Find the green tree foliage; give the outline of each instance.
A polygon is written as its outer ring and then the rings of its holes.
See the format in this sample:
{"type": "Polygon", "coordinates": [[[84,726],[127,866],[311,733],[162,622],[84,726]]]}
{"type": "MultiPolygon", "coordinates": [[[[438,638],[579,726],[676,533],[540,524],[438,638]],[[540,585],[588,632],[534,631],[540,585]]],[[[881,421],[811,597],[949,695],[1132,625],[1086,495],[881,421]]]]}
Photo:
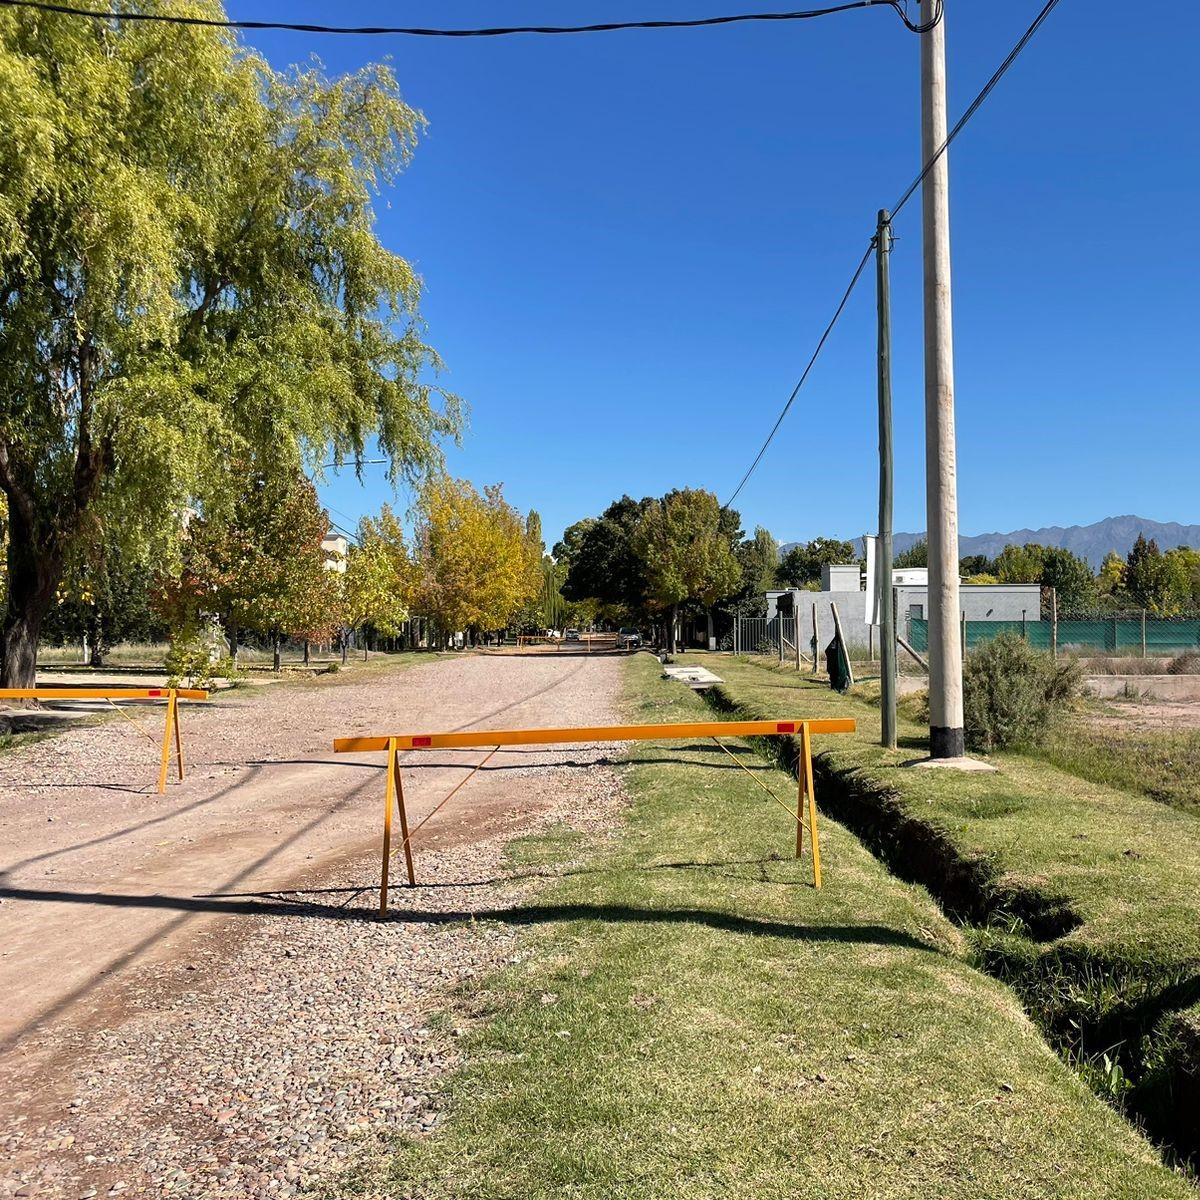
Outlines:
{"type": "Polygon", "coordinates": [[[763,526],[757,526],[752,538],[742,541],[737,549],[737,557],[742,573],[742,590],[739,598],[748,601],[760,599],[765,592],[776,587],[780,569],[780,550],[778,541],[763,526]]]}
{"type": "Polygon", "coordinates": [[[568,603],[564,598],[561,590],[566,577],[566,567],[548,555],[543,557],[541,564],[542,578],[542,585],[538,600],[538,625],[543,628],[562,629],[568,621],[568,603]]]}
{"type": "Polygon", "coordinates": [[[656,502],[648,498],[638,501],[624,496],[608,507],[599,518],[582,521],[566,530],[563,541],[555,546],[555,557],[567,563],[567,575],[561,591],[568,601],[596,600],[599,605],[638,613],[644,609],[648,592],[644,561],[634,543],[644,513],[656,502]]]}
{"type": "MultiPolygon", "coordinates": [[[[37,638],[68,563],[93,516],[131,542],[154,543],[163,559],[175,554],[187,505],[208,513],[229,507],[238,489],[227,464],[248,459],[275,464],[289,478],[302,463],[356,457],[375,436],[397,477],[416,478],[438,463],[437,440],[459,430],[458,407],[422,382],[435,357],[420,337],[417,280],[407,262],[383,248],[373,233],[372,196],[406,165],[423,119],[402,101],[391,72],[377,66],[330,82],[313,66],[280,75],[223,30],[136,22],[101,22],[9,8],[0,14],[0,414],[0,487],[10,503],[9,600],[3,630],[0,684],[27,685],[33,678],[37,638]]],[[[215,0],[189,0],[171,11],[220,18],[224,12],[215,0]]]]}
{"type": "Polygon", "coordinates": [[[716,496],[705,490],[686,489],[669,492],[662,500],[653,502],[642,515],[634,541],[647,585],[646,599],[652,608],[668,611],[668,649],[675,651],[676,616],[679,605],[689,601],[701,603],[707,612],[710,638],[712,634],[711,606],[736,592],[743,578],[735,550],[739,533],[725,521],[716,496]]]}
{"type": "MultiPolygon", "coordinates": [[[[1045,589],[1055,589],[1059,613],[1084,612],[1095,606],[1098,596],[1096,581],[1086,560],[1063,548],[1048,547],[1035,543],[1027,543],[1021,546],[1007,545],[993,562],[994,572],[1001,583],[1038,583],[1045,589]]],[[[1049,601],[1047,593],[1046,605],[1048,614],[1049,601]]]]}
{"type": "Polygon", "coordinates": [[[791,547],[783,556],[778,572],[779,580],[784,586],[802,588],[819,586],[822,566],[853,563],[858,560],[853,542],[821,537],[808,542],[791,547]]]}
{"type": "Polygon", "coordinates": [[[1059,613],[1085,612],[1094,608],[1098,599],[1097,585],[1090,566],[1087,561],[1064,548],[1046,548],[1042,558],[1041,570],[1038,581],[1044,589],[1054,588],[1059,613]]]}
{"type": "Polygon", "coordinates": [[[1186,605],[1190,595],[1189,558],[1178,551],[1171,551],[1164,555],[1153,537],[1148,542],[1143,535],[1139,535],[1128,555],[1124,577],[1124,594],[1133,606],[1144,609],[1159,617],[1175,615],[1186,605]]]}
{"type": "Polygon", "coordinates": [[[58,644],[87,642],[90,666],[102,666],[107,653],[116,643],[124,641],[146,641],[165,636],[166,628],[151,604],[156,573],[145,558],[117,539],[110,539],[75,556],[68,562],[53,605],[47,615],[43,628],[43,639],[58,644]]]}
{"type": "Polygon", "coordinates": [[[994,572],[1003,583],[1036,583],[1040,581],[1046,548],[1037,543],[1027,543],[1021,546],[1006,545],[994,561],[994,572]]]}
{"type": "Polygon", "coordinates": [[[923,539],[913,544],[908,550],[893,556],[893,569],[923,568],[928,567],[928,549],[927,542],[923,539]]]}
{"type": "Polygon", "coordinates": [[[960,574],[963,578],[982,575],[995,576],[994,562],[985,555],[977,554],[961,557],[959,567],[960,574]]]}
{"type": "Polygon", "coordinates": [[[1190,612],[1200,611],[1200,550],[1183,546],[1170,551],[1165,555],[1171,562],[1172,575],[1180,607],[1190,612]]]}
{"type": "Polygon", "coordinates": [[[400,634],[408,617],[415,576],[402,525],[390,505],[384,503],[378,516],[364,518],[359,522],[357,542],[349,546],[344,573],[327,572],[338,580],[338,601],[337,614],[341,632],[344,660],[350,631],[358,633],[363,637],[364,658],[367,652],[367,629],[385,637],[395,637],[400,634]]]}
{"type": "MultiPolygon", "coordinates": [[[[379,538],[367,538],[359,544],[350,546],[342,582],[341,616],[345,630],[361,632],[368,626],[386,637],[398,635],[408,614],[404,591],[406,580],[397,569],[395,557],[388,546],[379,538]]],[[[364,637],[363,648],[366,657],[367,647],[364,637]]],[[[343,640],[343,659],[346,644],[343,640]]]]}
{"type": "Polygon", "coordinates": [[[188,638],[204,617],[218,618],[225,627],[235,663],[239,632],[250,631],[270,638],[277,648],[281,637],[294,631],[309,635],[320,622],[312,609],[322,596],[330,598],[322,541],[329,525],[312,483],[299,473],[286,480],[275,472],[247,471],[238,467],[233,475],[243,483],[230,511],[195,516],[188,525],[179,574],[164,581],[161,606],[174,632],[188,638]]]}

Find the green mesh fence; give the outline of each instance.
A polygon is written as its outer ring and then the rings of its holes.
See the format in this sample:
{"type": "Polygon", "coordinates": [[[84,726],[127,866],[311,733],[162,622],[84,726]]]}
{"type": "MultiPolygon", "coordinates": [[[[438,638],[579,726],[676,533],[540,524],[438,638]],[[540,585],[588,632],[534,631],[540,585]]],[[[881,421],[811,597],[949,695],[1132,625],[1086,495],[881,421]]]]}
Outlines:
{"type": "MultiPolygon", "coordinates": [[[[1144,624],[1140,615],[1125,616],[1064,617],[1059,619],[1057,629],[1057,646],[1061,651],[1126,656],[1173,656],[1191,650],[1200,651],[1200,617],[1146,618],[1144,624]]],[[[1036,649],[1051,650],[1054,640],[1054,626],[1050,620],[966,621],[967,651],[1006,631],[1023,637],[1036,649]]],[[[910,642],[917,651],[924,652],[928,650],[928,620],[913,618],[910,622],[910,642]]]]}

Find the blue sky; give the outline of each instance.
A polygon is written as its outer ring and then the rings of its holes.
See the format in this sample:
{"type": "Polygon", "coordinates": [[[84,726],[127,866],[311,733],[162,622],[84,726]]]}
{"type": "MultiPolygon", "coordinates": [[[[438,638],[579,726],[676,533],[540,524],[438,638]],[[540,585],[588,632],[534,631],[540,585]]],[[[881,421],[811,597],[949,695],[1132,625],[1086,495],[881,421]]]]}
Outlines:
{"type": "MultiPolygon", "coordinates": [[[[874,227],[876,209],[893,202],[919,168],[918,44],[887,8],[799,23],[688,31],[466,41],[247,34],[277,68],[317,55],[335,73],[390,55],[407,100],[430,121],[411,168],[379,203],[379,236],[423,275],[428,336],[448,363],[442,382],[471,405],[465,445],[448,449],[448,469],[479,484],[502,481],[512,503],[542,512],[548,538],[617,497],[699,485],[728,497],[790,391],[874,227]]],[[[1198,284],[1191,251],[1200,183],[1194,53],[1200,38],[1200,5],[1065,0],[960,140],[951,156],[961,525],[963,533],[1088,522],[1129,511],[1157,520],[1200,521],[1195,469],[1200,423],[1194,355],[1198,284]]],[[[877,510],[874,279],[868,274],[778,438],[737,504],[747,529],[763,523],[783,541],[870,531],[877,510]]],[[[231,0],[230,14],[245,18],[454,25],[621,19],[767,9],[748,0],[532,0],[326,4],[231,0]]],[[[919,203],[900,216],[893,265],[897,530],[924,529],[919,203]]],[[[985,4],[947,0],[951,115],[960,113],[1040,8],[1042,0],[985,4]]],[[[344,524],[391,498],[380,468],[368,468],[367,484],[333,479],[323,493],[344,524]]]]}

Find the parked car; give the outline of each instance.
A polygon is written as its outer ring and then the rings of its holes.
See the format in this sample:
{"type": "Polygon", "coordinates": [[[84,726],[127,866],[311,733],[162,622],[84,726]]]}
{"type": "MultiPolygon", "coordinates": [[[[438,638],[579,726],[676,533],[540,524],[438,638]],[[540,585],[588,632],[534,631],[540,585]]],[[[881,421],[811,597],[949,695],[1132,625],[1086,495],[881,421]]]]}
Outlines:
{"type": "Polygon", "coordinates": [[[581,641],[581,635],[580,630],[573,628],[568,628],[565,632],[565,641],[570,642],[577,642],[581,641]]]}
{"type": "Polygon", "coordinates": [[[634,649],[641,647],[641,639],[639,631],[633,628],[621,628],[618,633],[616,643],[617,649],[634,649]]]}

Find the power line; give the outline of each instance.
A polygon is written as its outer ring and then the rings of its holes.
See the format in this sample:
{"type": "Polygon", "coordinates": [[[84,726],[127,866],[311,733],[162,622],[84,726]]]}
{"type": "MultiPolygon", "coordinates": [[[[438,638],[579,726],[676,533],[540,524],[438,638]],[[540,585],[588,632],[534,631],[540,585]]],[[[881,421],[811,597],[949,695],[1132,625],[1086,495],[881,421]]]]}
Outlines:
{"type": "Polygon", "coordinates": [[[759,464],[787,415],[823,349],[826,342],[841,316],[871,256],[874,245],[873,239],[860,260],[832,318],[822,334],[813,353],[797,383],[758,453],[730,498],[722,505],[722,509],[729,509],[759,464]]]}
{"type": "Polygon", "coordinates": [[[942,3],[938,4],[933,20],[925,25],[915,23],[908,17],[905,0],[855,0],[818,9],[760,13],[744,13],[703,18],[629,21],[570,26],[516,26],[461,29],[385,26],[336,26],[278,21],[234,20],[164,13],[90,9],[38,0],[0,0],[0,5],[92,19],[134,21],[237,30],[276,30],[311,33],[381,36],[392,35],[449,38],[477,38],[525,34],[552,35],[600,33],[627,30],[671,29],[709,27],[751,22],[784,22],[805,20],[872,7],[890,7],[913,33],[924,33],[941,19],[942,3]]]}
{"type": "Polygon", "coordinates": [[[1044,7],[1016,44],[1012,50],[965,111],[960,119],[950,131],[945,141],[924,165],[921,171],[891,210],[893,219],[907,203],[939,160],[973,117],[1031,40],[1061,0],[1049,0],[1044,7]]]}
{"type": "MultiPolygon", "coordinates": [[[[891,210],[893,219],[909,200],[941,157],[976,113],[1061,0],[1049,0],[949,133],[945,141],[923,166],[922,170],[891,210]]],[[[761,448],[730,498],[722,506],[722,510],[730,507],[754,472],[782,424],[826,343],[860,277],[876,244],[873,239],[859,264],[831,322],[825,329],[799,381],[789,397],[761,448]]],[[[940,19],[943,6],[939,4],[930,28],[940,19]]]]}

